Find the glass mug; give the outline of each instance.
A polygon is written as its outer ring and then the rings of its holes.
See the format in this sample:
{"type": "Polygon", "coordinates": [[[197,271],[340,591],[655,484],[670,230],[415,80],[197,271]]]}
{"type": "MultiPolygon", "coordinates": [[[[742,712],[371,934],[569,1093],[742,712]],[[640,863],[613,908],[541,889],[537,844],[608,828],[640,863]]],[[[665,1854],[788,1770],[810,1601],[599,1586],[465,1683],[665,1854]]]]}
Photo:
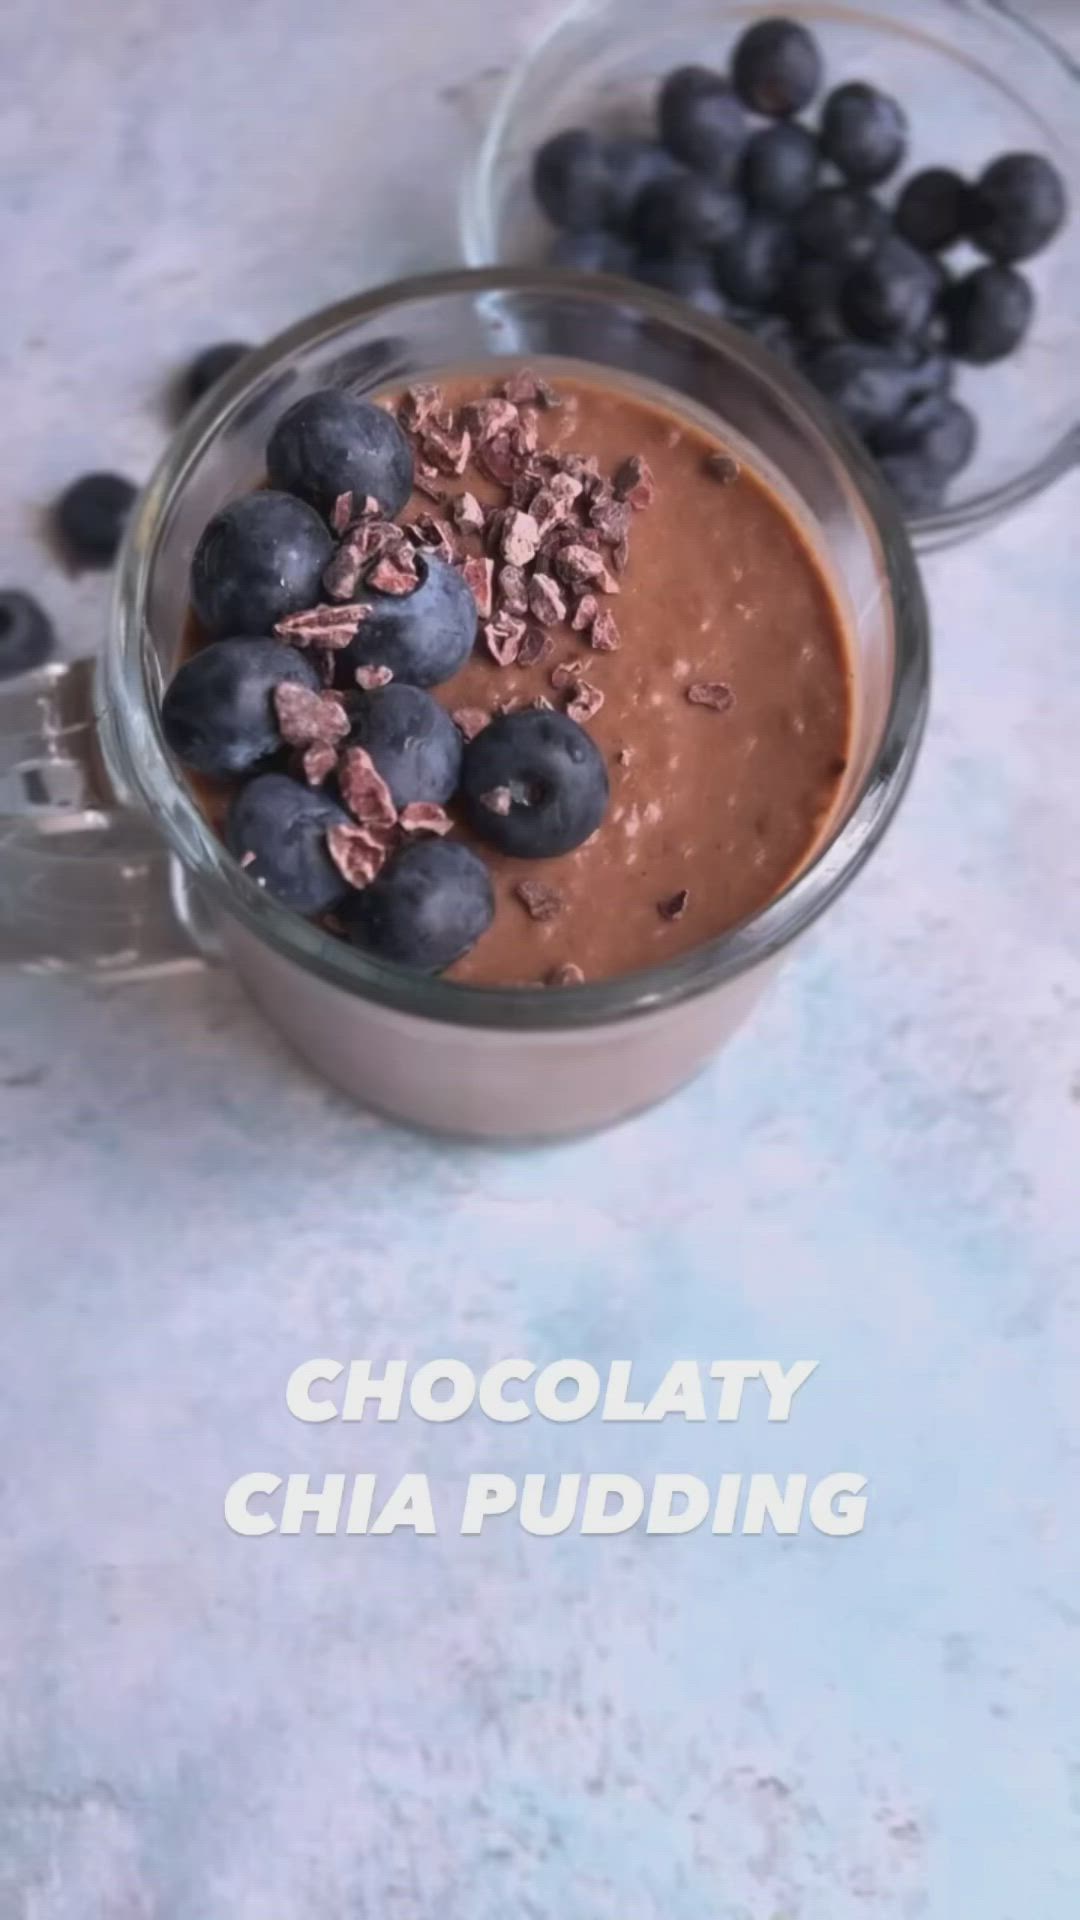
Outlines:
{"type": "Polygon", "coordinates": [[[748,1014],[787,946],[838,896],[880,839],[911,773],[924,721],[929,675],[926,605],[901,518],[855,444],[802,385],[747,337],[631,283],[536,269],[444,273],[368,293],[308,319],[244,361],[213,391],[172,443],[138,506],[119,564],[112,622],[90,699],[88,664],[50,668],[10,687],[0,702],[0,877],[5,903],[0,957],[42,969],[75,969],[112,978],[214,960],[231,966],[269,1020],[315,1070],[363,1103],[402,1122],[500,1141],[556,1136],[606,1125],[661,1098],[694,1074],[748,1014]],[[803,522],[846,612],[855,659],[855,726],[844,791],[829,836],[782,894],[752,919],[688,955],[643,972],[571,988],[478,988],[409,973],[368,957],[270,899],[221,846],[164,746],[158,719],[160,693],[175,664],[185,618],[189,561],[202,528],[218,506],[261,480],[264,444],[277,417],[304,390],[333,383],[366,393],[443,369],[544,356],[604,369],[609,379],[659,396],[749,452],[803,522]]]}

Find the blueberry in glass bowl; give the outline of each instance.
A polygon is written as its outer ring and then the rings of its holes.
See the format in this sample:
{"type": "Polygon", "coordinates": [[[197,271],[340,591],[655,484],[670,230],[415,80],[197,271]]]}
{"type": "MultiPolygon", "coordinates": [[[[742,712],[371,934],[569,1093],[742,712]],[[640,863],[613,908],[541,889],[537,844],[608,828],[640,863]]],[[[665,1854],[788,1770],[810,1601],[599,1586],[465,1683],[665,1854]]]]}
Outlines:
{"type": "Polygon", "coordinates": [[[943,546],[991,524],[1076,464],[1080,456],[1080,77],[1066,54],[998,0],[924,0],[903,15],[890,0],[799,6],[794,38],[752,5],[689,0],[676,9],[656,9],[649,0],[579,0],[508,80],[462,195],[463,241],[469,264],[559,262],[575,270],[623,274],[692,305],[702,322],[742,325],[811,380],[819,367],[863,408],[865,389],[907,391],[911,360],[947,361],[949,391],[978,428],[964,464],[944,474],[935,463],[936,439],[920,452],[911,445],[920,416],[893,422],[904,449],[885,454],[862,438],[888,480],[902,474],[901,496],[919,549],[943,546]],[[619,223],[570,233],[553,227],[532,194],[535,157],[550,139],[574,127],[590,134],[590,153],[610,170],[597,198],[620,204],[619,223]],[[642,247],[633,240],[636,181],[665,179],[668,204],[695,204],[688,176],[742,202],[750,238],[701,246],[688,231],[642,247]],[[787,242],[759,238],[759,222],[778,221],[796,242],[787,273],[772,270],[787,242]],[[819,55],[795,70],[804,31],[819,55]],[[934,483],[914,485],[909,469],[917,459],[934,483]],[[844,347],[840,379],[826,350],[844,347]]]}

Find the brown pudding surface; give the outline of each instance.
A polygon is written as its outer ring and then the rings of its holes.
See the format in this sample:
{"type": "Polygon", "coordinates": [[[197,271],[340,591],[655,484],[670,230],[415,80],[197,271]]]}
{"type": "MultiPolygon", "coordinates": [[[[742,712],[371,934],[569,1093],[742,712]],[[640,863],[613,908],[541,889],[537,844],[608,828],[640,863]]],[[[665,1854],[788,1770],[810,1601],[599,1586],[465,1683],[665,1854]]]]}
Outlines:
{"type": "MultiPolygon", "coordinates": [[[[581,660],[583,677],[604,694],[604,706],[586,725],[608,763],[612,800],[593,841],[558,859],[521,861],[484,846],[498,898],[494,925],[448,976],[472,984],[535,983],[566,962],[592,980],[658,964],[714,938],[766,905],[801,868],[832,810],[846,761],[852,712],[851,665],[840,615],[822,568],[781,499],[743,463],[734,482],[724,484],[707,471],[708,456],[725,449],[696,423],[627,389],[551,373],[564,407],[538,413],[540,445],[594,456],[608,478],[634,453],[646,459],[656,485],[652,504],[632,516],[629,559],[615,596],[596,596],[615,617],[620,647],[601,653],[566,625],[550,628],[555,651],[540,665],[499,667],[479,641],[473,657],[454,680],[432,691],[449,709],[527,705],[540,694],[562,707],[568,695],[552,688],[551,671],[562,661],[581,660]],[[562,897],[550,919],[533,920],[513,891],[522,880],[542,881],[562,897]],[[735,696],[725,712],[689,701],[689,688],[719,681],[735,696]],[[659,908],[685,889],[689,898],[678,918],[666,918],[659,908]]],[[[454,409],[494,391],[491,379],[440,381],[454,409]]],[[[466,487],[488,502],[506,497],[471,468],[463,480],[439,478],[450,492],[466,487]]],[[[433,507],[416,494],[405,517],[433,507]]]]}
{"type": "MultiPolygon", "coordinates": [[[[845,770],[852,719],[852,666],[843,621],[822,565],[784,502],[765,480],[699,423],[639,391],[555,364],[536,363],[562,403],[528,410],[542,451],[593,457],[609,483],[631,455],[645,460],[655,486],[650,504],[632,512],[628,561],[617,572],[609,544],[601,547],[614,591],[595,594],[617,625],[618,648],[601,652],[568,623],[578,595],[567,590],[568,622],[528,632],[550,636],[545,658],[531,666],[497,664],[485,642],[482,618],[473,655],[456,678],[430,691],[448,710],[478,709],[488,716],[543,700],[564,709],[577,689],[559,685],[558,668],[572,662],[604,702],[585,724],[608,764],[611,792],[607,814],[591,841],[559,859],[517,860],[476,839],[497,894],[494,925],[446,977],[473,985],[543,985],[565,967],[593,981],[662,963],[711,940],[766,906],[801,869],[831,818],[845,770]],[[540,883],[558,897],[544,916],[534,918],[515,891],[523,882],[540,883]],[[715,706],[687,697],[701,687],[719,688],[715,706]]],[[[452,413],[498,393],[515,367],[503,361],[468,375],[433,375],[452,413]]],[[[429,482],[445,499],[468,490],[487,508],[507,506],[509,494],[470,462],[462,476],[429,472],[429,482]]],[[[417,489],[398,520],[426,515],[449,524],[450,506],[417,489]]],[[[456,557],[491,554],[491,535],[450,530],[456,557]]],[[[193,781],[210,820],[220,823],[230,788],[193,781]]],[[[396,412],[403,395],[397,392],[379,398],[396,412]]],[[[185,647],[200,643],[192,620],[185,647]]],[[[587,495],[574,514],[588,521],[587,495]]],[[[423,459],[423,433],[412,442],[423,459]]]]}

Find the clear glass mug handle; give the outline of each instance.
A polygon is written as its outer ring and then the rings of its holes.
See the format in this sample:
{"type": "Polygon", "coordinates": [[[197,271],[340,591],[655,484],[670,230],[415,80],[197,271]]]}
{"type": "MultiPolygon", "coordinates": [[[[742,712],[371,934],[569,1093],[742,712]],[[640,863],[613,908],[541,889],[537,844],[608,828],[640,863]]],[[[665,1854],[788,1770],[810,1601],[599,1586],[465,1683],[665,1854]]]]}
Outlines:
{"type": "Polygon", "coordinates": [[[147,818],[118,794],[100,745],[93,660],[51,665],[0,686],[0,963],[45,972],[75,972],[111,981],[200,966],[213,955],[212,940],[180,871],[147,818]]]}

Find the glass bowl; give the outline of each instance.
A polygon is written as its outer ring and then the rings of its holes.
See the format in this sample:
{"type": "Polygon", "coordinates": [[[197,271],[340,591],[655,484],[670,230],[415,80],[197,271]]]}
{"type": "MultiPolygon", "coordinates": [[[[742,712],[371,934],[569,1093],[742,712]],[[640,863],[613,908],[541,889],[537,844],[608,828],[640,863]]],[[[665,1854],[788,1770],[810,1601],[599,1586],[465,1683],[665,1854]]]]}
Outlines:
{"type": "Polygon", "coordinates": [[[975,459],[953,483],[943,509],[911,519],[911,535],[921,552],[948,544],[983,528],[1036,494],[1080,460],[1080,68],[1041,31],[997,0],[865,0],[860,5],[804,0],[785,5],[738,4],[738,0],[681,0],[667,7],[649,0],[581,0],[533,50],[507,83],[463,192],[461,215],[465,256],[472,265],[543,260],[553,232],[533,200],[530,178],[532,153],[550,134],[577,124],[618,132],[651,132],[658,81],[671,67],[694,62],[725,68],[732,45],[749,23],[779,11],[806,24],[821,42],[828,86],[856,77],[878,83],[896,95],[909,115],[912,142],[902,178],[926,164],[950,165],[971,178],[1003,150],[1035,150],[1053,158],[1069,189],[1073,217],[1049,249],[1023,268],[1034,284],[1038,305],[1032,332],[1017,355],[988,368],[960,368],[956,390],[977,416],[981,435],[975,459]]]}

